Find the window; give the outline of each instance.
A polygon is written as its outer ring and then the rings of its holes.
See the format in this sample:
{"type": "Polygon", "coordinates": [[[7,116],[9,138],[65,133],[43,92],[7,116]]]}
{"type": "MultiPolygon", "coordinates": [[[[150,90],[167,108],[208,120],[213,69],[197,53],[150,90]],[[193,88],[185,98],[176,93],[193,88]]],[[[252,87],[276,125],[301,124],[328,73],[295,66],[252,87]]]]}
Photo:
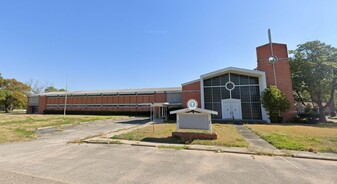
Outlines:
{"type": "Polygon", "coordinates": [[[235,87],[231,92],[231,97],[234,99],[240,99],[240,87],[235,87]]]}
{"type": "Polygon", "coordinates": [[[259,103],[251,103],[252,105],[252,119],[262,119],[261,108],[261,104],[259,103]]]}
{"type": "Polygon", "coordinates": [[[241,101],[244,102],[250,102],[250,93],[249,89],[250,90],[249,86],[242,86],[240,87],[241,89],[241,101]]]}
{"type": "Polygon", "coordinates": [[[239,85],[240,84],[239,75],[235,74],[232,74],[231,72],[230,77],[230,81],[232,81],[235,85],[239,85]]]}
{"type": "Polygon", "coordinates": [[[225,74],[221,76],[221,83],[219,84],[224,85],[229,81],[229,74],[225,74]]]}
{"type": "Polygon", "coordinates": [[[221,99],[241,99],[242,115],[244,119],[262,119],[261,111],[260,96],[259,85],[259,81],[257,77],[253,77],[245,75],[241,75],[233,73],[227,73],[222,75],[211,78],[204,80],[204,100],[206,109],[214,110],[218,112],[218,115],[213,115],[212,118],[222,118],[222,112],[221,99]]]}
{"type": "Polygon", "coordinates": [[[208,80],[204,80],[204,86],[212,86],[212,79],[206,79],[208,80]]]}
{"type": "Polygon", "coordinates": [[[212,88],[204,88],[204,92],[205,102],[212,102],[212,88]]]}
{"type": "Polygon", "coordinates": [[[250,75],[249,80],[249,84],[259,84],[259,81],[257,77],[251,77],[250,75]]]}
{"type": "Polygon", "coordinates": [[[229,99],[230,98],[230,94],[229,89],[228,91],[225,87],[221,87],[221,99],[229,99]]]}
{"type": "Polygon", "coordinates": [[[259,86],[251,86],[249,87],[250,89],[251,102],[260,102],[260,93],[259,86]]]}
{"type": "Polygon", "coordinates": [[[213,103],[213,108],[211,109],[218,112],[218,115],[213,115],[213,118],[221,119],[222,118],[222,114],[221,111],[222,113],[221,103],[213,103]]]}
{"type": "Polygon", "coordinates": [[[248,76],[240,75],[240,85],[248,85],[249,83],[249,77],[248,76]]]}
{"type": "Polygon", "coordinates": [[[219,86],[220,84],[220,77],[221,76],[212,78],[212,86],[219,86]]]}
{"type": "Polygon", "coordinates": [[[245,119],[252,119],[251,112],[251,104],[249,103],[242,103],[242,107],[241,105],[242,111],[242,118],[245,119]]]}
{"type": "Polygon", "coordinates": [[[212,100],[214,102],[221,102],[221,96],[220,87],[215,87],[213,88],[212,89],[212,95],[213,93],[212,100]]]}

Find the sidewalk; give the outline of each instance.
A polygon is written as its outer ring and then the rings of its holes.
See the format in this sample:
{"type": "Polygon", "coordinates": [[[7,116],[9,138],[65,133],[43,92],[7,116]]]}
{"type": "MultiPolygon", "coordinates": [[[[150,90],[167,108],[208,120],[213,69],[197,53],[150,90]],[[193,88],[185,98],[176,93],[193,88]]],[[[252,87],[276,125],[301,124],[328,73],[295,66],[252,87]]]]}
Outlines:
{"type": "Polygon", "coordinates": [[[254,133],[249,129],[246,127],[242,125],[234,125],[234,126],[238,131],[246,140],[250,145],[253,148],[262,151],[272,152],[279,151],[279,150],[264,140],[262,139],[254,133]]]}

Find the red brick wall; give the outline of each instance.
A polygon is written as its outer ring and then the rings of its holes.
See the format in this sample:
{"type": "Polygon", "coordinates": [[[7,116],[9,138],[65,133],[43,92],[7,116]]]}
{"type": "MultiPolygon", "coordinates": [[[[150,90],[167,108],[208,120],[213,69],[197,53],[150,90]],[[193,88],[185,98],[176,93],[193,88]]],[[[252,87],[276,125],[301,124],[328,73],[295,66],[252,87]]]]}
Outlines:
{"type": "Polygon", "coordinates": [[[166,101],[166,97],[165,93],[156,93],[155,96],[155,102],[158,103],[164,103],[166,101]]]}
{"type": "MultiPolygon", "coordinates": [[[[74,96],[68,95],[67,100],[67,105],[74,104],[129,104],[146,103],[150,103],[154,102],[158,103],[162,103],[166,101],[166,93],[154,93],[156,94],[136,95],[130,95],[108,96],[74,96]]],[[[148,107],[119,107],[121,108],[113,107],[92,108],[90,107],[85,108],[73,107],[69,107],[68,105],[67,109],[70,110],[96,111],[106,110],[127,112],[130,111],[148,111],[151,109],[148,107]]],[[[40,97],[39,110],[38,112],[42,114],[45,109],[47,104],[64,104],[65,97],[48,97],[44,96],[44,98],[40,97]]],[[[53,108],[51,107],[48,109],[55,110],[63,110],[63,106],[58,108],[57,107],[53,108]]],[[[31,112],[31,109],[27,108],[28,112],[31,112]]]]}
{"type": "MultiPolygon", "coordinates": [[[[284,113],[283,116],[284,120],[288,120],[294,117],[296,113],[294,109],[294,102],[291,77],[290,68],[288,57],[288,52],[286,44],[279,44],[273,43],[274,55],[278,57],[279,61],[275,65],[276,76],[277,82],[277,87],[283,92],[284,92],[291,104],[291,107],[288,112],[284,113]]],[[[273,69],[273,65],[267,60],[271,56],[270,45],[268,44],[261,46],[256,48],[257,55],[258,65],[257,69],[266,73],[267,86],[275,85],[274,78],[273,69]]]]}
{"type": "Polygon", "coordinates": [[[31,114],[32,112],[32,107],[27,105],[26,112],[26,114],[31,114]]]}
{"type": "Polygon", "coordinates": [[[47,97],[45,96],[40,96],[39,100],[38,111],[39,114],[43,114],[45,109],[46,109],[46,107],[47,97]]]}
{"type": "Polygon", "coordinates": [[[186,104],[189,99],[193,99],[197,100],[199,109],[201,106],[201,102],[200,85],[200,81],[198,81],[193,83],[185,85],[182,86],[182,103],[184,107],[188,107],[187,106],[186,104]]]}

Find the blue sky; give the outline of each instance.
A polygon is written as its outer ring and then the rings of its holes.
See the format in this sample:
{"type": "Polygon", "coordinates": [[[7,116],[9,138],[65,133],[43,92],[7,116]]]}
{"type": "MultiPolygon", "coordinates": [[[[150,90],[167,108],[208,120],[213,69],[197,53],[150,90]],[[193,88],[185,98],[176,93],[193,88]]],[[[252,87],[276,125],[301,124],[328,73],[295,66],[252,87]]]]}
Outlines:
{"type": "Polygon", "coordinates": [[[288,49],[295,49],[296,45],[307,41],[320,40],[337,47],[337,1],[331,0],[319,1],[315,0],[249,1],[201,0],[61,0],[54,1],[38,0],[0,0],[0,72],[4,78],[15,78],[26,83],[29,79],[52,82],[56,88],[64,88],[67,74],[69,78],[69,90],[86,90],[155,87],[174,87],[198,78],[202,74],[230,66],[252,69],[256,67],[256,57],[255,48],[268,42],[267,29],[272,28],[273,41],[288,44],[288,49]]]}

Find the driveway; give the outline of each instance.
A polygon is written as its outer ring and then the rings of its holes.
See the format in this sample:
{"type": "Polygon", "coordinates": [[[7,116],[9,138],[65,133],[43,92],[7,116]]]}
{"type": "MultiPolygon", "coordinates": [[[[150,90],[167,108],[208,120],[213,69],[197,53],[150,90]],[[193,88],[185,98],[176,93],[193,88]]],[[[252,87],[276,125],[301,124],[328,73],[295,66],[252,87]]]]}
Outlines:
{"type": "Polygon", "coordinates": [[[199,151],[173,150],[123,145],[67,144],[68,140],[76,139],[103,132],[125,128],[144,123],[144,121],[137,120],[121,123],[107,123],[89,124],[68,128],[63,131],[46,131],[40,132],[40,139],[28,142],[0,145],[0,183],[56,183],[153,183],[269,183],[336,183],[337,179],[336,173],[337,167],[337,162],[316,160],[311,160],[277,157],[216,153],[199,151]]]}

